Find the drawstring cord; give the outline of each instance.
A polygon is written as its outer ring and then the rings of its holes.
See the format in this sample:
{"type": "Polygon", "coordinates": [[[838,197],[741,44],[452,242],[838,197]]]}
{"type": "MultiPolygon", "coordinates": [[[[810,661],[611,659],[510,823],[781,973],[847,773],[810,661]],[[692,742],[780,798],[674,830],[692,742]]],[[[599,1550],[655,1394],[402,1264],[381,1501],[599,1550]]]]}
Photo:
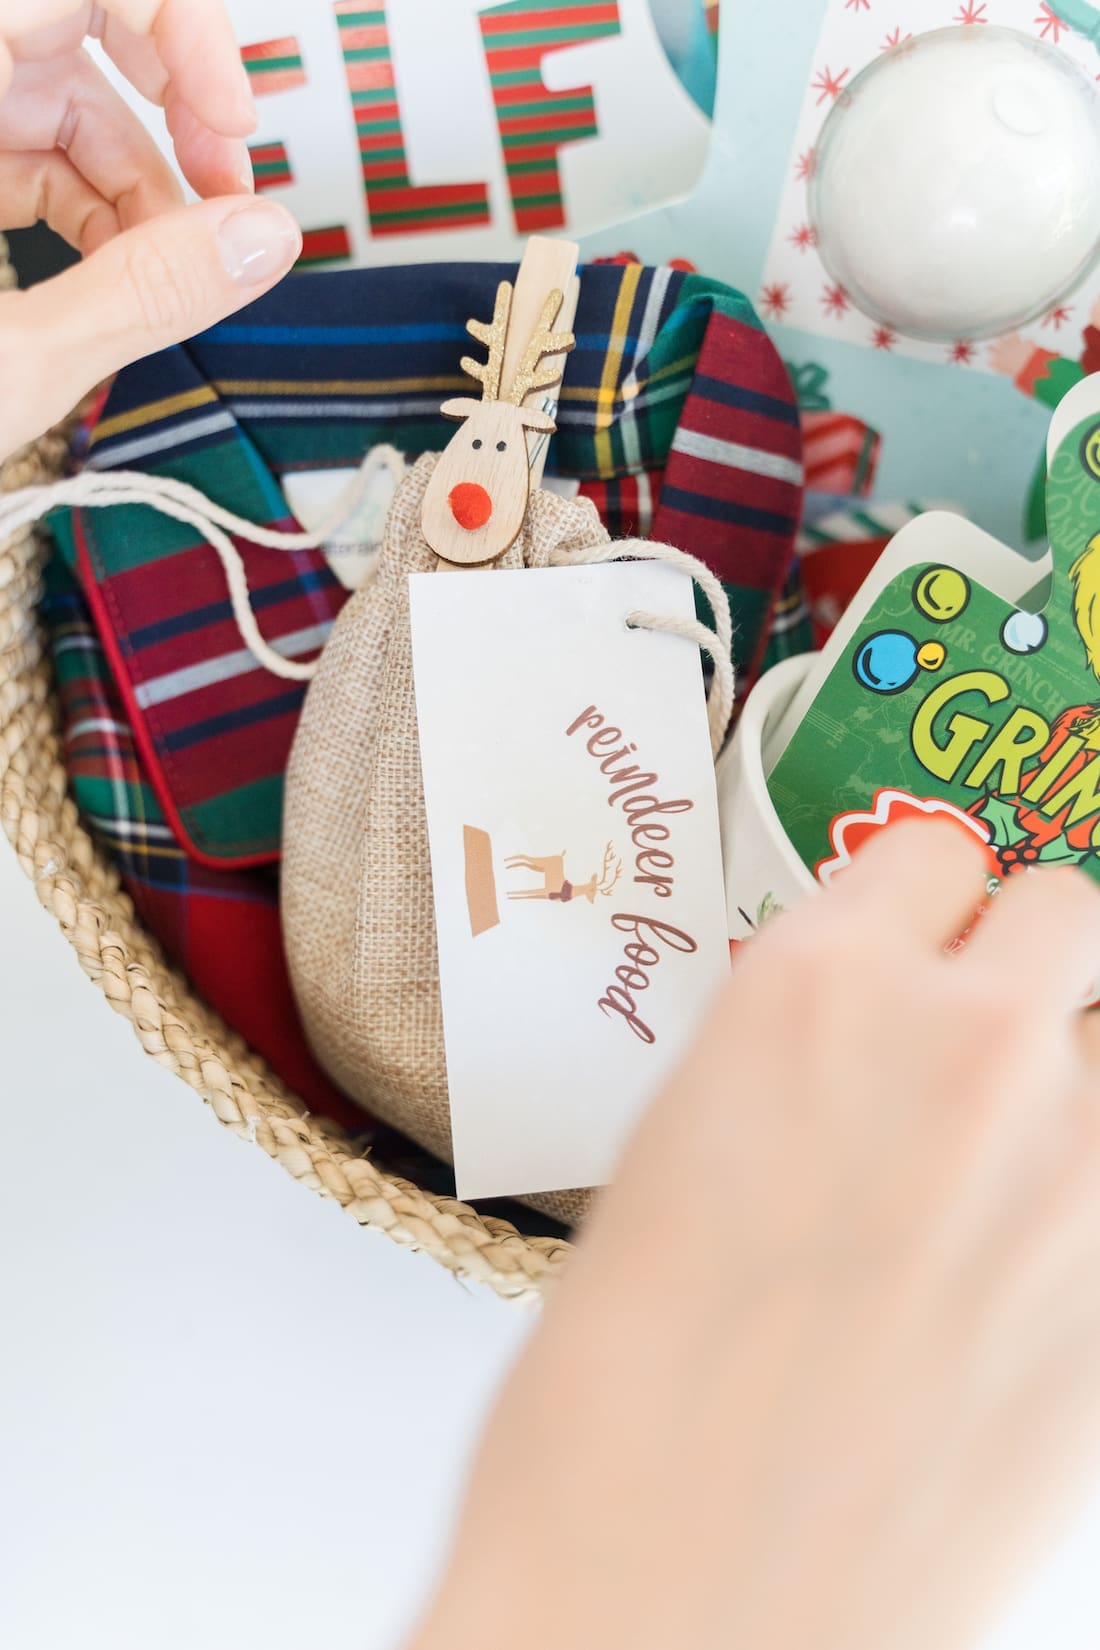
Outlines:
{"type": "MultiPolygon", "coordinates": [[[[404,458],[392,446],[372,447],[349,486],[314,532],[268,528],[249,522],[216,504],[198,489],[175,479],[128,471],[106,472],[88,470],[53,483],[16,490],[0,499],[0,540],[5,539],[60,507],[145,506],[195,529],[218,554],[225,574],[233,612],[242,639],[257,661],[274,675],[287,680],[307,681],[316,673],[317,660],[302,663],[284,658],[261,636],[252,607],[244,564],[230,534],[261,547],[290,552],[320,549],[356,511],[376,474],[388,469],[398,481],[405,473],[404,458]]],[[[734,702],[734,674],[731,660],[732,628],[728,598],[718,578],[698,559],[669,546],[635,538],[599,544],[551,556],[552,566],[597,564],[626,559],[660,560],[689,574],[706,596],[714,617],[714,629],[697,622],[637,611],[627,616],[627,625],[683,636],[709,655],[714,667],[707,700],[712,752],[717,757],[727,733],[734,702]]]]}
{"type": "Polygon", "coordinates": [[[261,665],[279,678],[306,682],[315,674],[316,662],[298,663],[283,657],[261,635],[253,612],[243,559],[229,535],[235,535],[261,547],[288,552],[318,550],[357,509],[376,474],[388,469],[398,481],[405,474],[404,457],[389,445],[371,448],[348,488],[313,532],[269,528],[249,522],[216,504],[198,489],[175,479],[128,471],[104,472],[89,470],[54,483],[17,490],[0,499],[0,539],[6,538],[61,506],[102,508],[117,505],[143,505],[195,529],[218,554],[224,570],[234,616],[242,639],[261,665]]]}
{"type": "Polygon", "coordinates": [[[715,618],[713,630],[698,620],[687,620],[638,611],[628,614],[627,626],[679,635],[690,641],[710,657],[714,669],[706,700],[712,752],[717,759],[727,734],[734,707],[735,677],[732,661],[732,621],[726,589],[708,567],[698,559],[671,546],[646,540],[630,539],[591,545],[579,550],[552,553],[551,565],[561,566],[605,563],[622,559],[660,560],[687,573],[701,589],[715,618]]]}

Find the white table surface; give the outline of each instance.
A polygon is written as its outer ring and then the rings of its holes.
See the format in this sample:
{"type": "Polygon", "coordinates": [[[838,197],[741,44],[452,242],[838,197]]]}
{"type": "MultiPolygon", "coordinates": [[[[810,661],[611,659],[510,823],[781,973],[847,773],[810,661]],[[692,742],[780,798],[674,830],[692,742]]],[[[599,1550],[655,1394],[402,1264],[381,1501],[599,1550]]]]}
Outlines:
{"type": "Polygon", "coordinates": [[[192,1092],[143,1054],[127,1023],[106,1008],[0,837],[0,1645],[9,1650],[308,1650],[324,1645],[390,1650],[429,1583],[477,1425],[534,1315],[458,1283],[431,1261],[402,1251],[300,1186],[260,1151],[224,1131],[192,1092]]]}
{"type": "MultiPolygon", "coordinates": [[[[0,1646],[16,1650],[394,1650],[433,1576],[479,1421],[533,1320],[530,1313],[455,1282],[431,1261],[402,1252],[301,1187],[262,1153],[223,1130],[187,1087],[144,1057],[127,1024],[107,1009],[0,839],[0,1646]]],[[[1100,1595],[1100,1499],[1014,1605],[988,1650],[1096,1650],[1100,1595]]]]}

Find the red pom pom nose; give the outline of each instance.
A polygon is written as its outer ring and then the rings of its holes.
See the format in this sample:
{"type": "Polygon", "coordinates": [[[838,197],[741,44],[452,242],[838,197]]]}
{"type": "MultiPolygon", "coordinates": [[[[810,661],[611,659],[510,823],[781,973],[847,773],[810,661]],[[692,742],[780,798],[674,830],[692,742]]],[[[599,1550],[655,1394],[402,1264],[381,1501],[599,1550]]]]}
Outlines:
{"type": "Polygon", "coordinates": [[[492,500],[486,489],[479,484],[471,482],[461,482],[452,489],[447,498],[452,512],[459,525],[469,531],[477,530],[487,523],[492,513],[492,500]]]}

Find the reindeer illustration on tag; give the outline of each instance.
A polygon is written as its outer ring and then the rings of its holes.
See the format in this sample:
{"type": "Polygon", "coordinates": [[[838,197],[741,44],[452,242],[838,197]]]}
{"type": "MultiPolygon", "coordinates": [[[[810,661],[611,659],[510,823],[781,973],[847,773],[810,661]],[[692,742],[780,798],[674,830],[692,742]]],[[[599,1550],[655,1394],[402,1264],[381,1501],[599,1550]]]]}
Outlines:
{"type": "Polygon", "coordinates": [[[513,287],[505,280],[498,287],[492,322],[470,321],[466,324],[472,336],[487,347],[488,357],[484,364],[464,356],[461,367],[482,384],[482,400],[461,396],[442,403],[442,414],[463,422],[439,459],[422,501],[421,526],[425,540],[442,560],[456,566],[484,566],[502,555],[512,546],[522,527],[529,501],[531,460],[527,439],[529,429],[548,437],[556,427],[554,419],[544,408],[523,405],[529,394],[551,388],[561,378],[560,360],[541,364],[545,355],[560,357],[574,346],[573,332],[551,330],[564,302],[561,288],[553,288],[545,299],[536,325],[524,349],[506,394],[502,394],[506,342],[513,303],[513,287]]]}
{"type": "Polygon", "coordinates": [[[566,877],[564,868],[565,850],[559,855],[538,856],[518,855],[507,858],[504,862],[508,870],[520,868],[540,874],[543,879],[543,887],[509,891],[507,897],[511,900],[549,900],[565,904],[575,899],[586,899],[594,905],[597,894],[609,896],[620,879],[623,861],[616,854],[613,843],[609,841],[606,846],[601,869],[591,875],[587,882],[573,885],[566,877]]]}
{"type": "MultiPolygon", "coordinates": [[[[518,854],[504,858],[502,863],[507,872],[528,871],[541,878],[541,886],[508,889],[505,896],[508,901],[545,901],[563,905],[585,900],[594,907],[598,896],[610,896],[622,876],[622,861],[612,841],[607,841],[601,867],[580,884],[571,882],[565,872],[566,849],[559,854],[544,855],[518,854]]],[[[473,938],[498,926],[501,920],[492,844],[489,833],[477,827],[464,825],[465,892],[473,938]]]]}

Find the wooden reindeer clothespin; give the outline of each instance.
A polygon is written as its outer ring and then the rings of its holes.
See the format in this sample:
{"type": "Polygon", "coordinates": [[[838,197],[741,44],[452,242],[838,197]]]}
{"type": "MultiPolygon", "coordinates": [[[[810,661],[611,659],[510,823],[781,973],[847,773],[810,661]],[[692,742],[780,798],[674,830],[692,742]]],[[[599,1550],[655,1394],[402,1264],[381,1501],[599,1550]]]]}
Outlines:
{"type": "Polygon", "coordinates": [[[534,236],[529,242],[513,289],[509,282],[499,283],[492,322],[469,320],[468,330],[488,351],[484,364],[464,356],[461,367],[482,385],[482,400],[462,396],[444,402],[440,411],[463,422],[440,458],[422,500],[421,524],[424,537],[440,559],[440,568],[486,566],[508,551],[522,528],[532,485],[538,486],[549,436],[555,428],[556,397],[548,394],[560,381],[566,355],[575,343],[571,329],[579,289],[576,244],[534,236]]]}

